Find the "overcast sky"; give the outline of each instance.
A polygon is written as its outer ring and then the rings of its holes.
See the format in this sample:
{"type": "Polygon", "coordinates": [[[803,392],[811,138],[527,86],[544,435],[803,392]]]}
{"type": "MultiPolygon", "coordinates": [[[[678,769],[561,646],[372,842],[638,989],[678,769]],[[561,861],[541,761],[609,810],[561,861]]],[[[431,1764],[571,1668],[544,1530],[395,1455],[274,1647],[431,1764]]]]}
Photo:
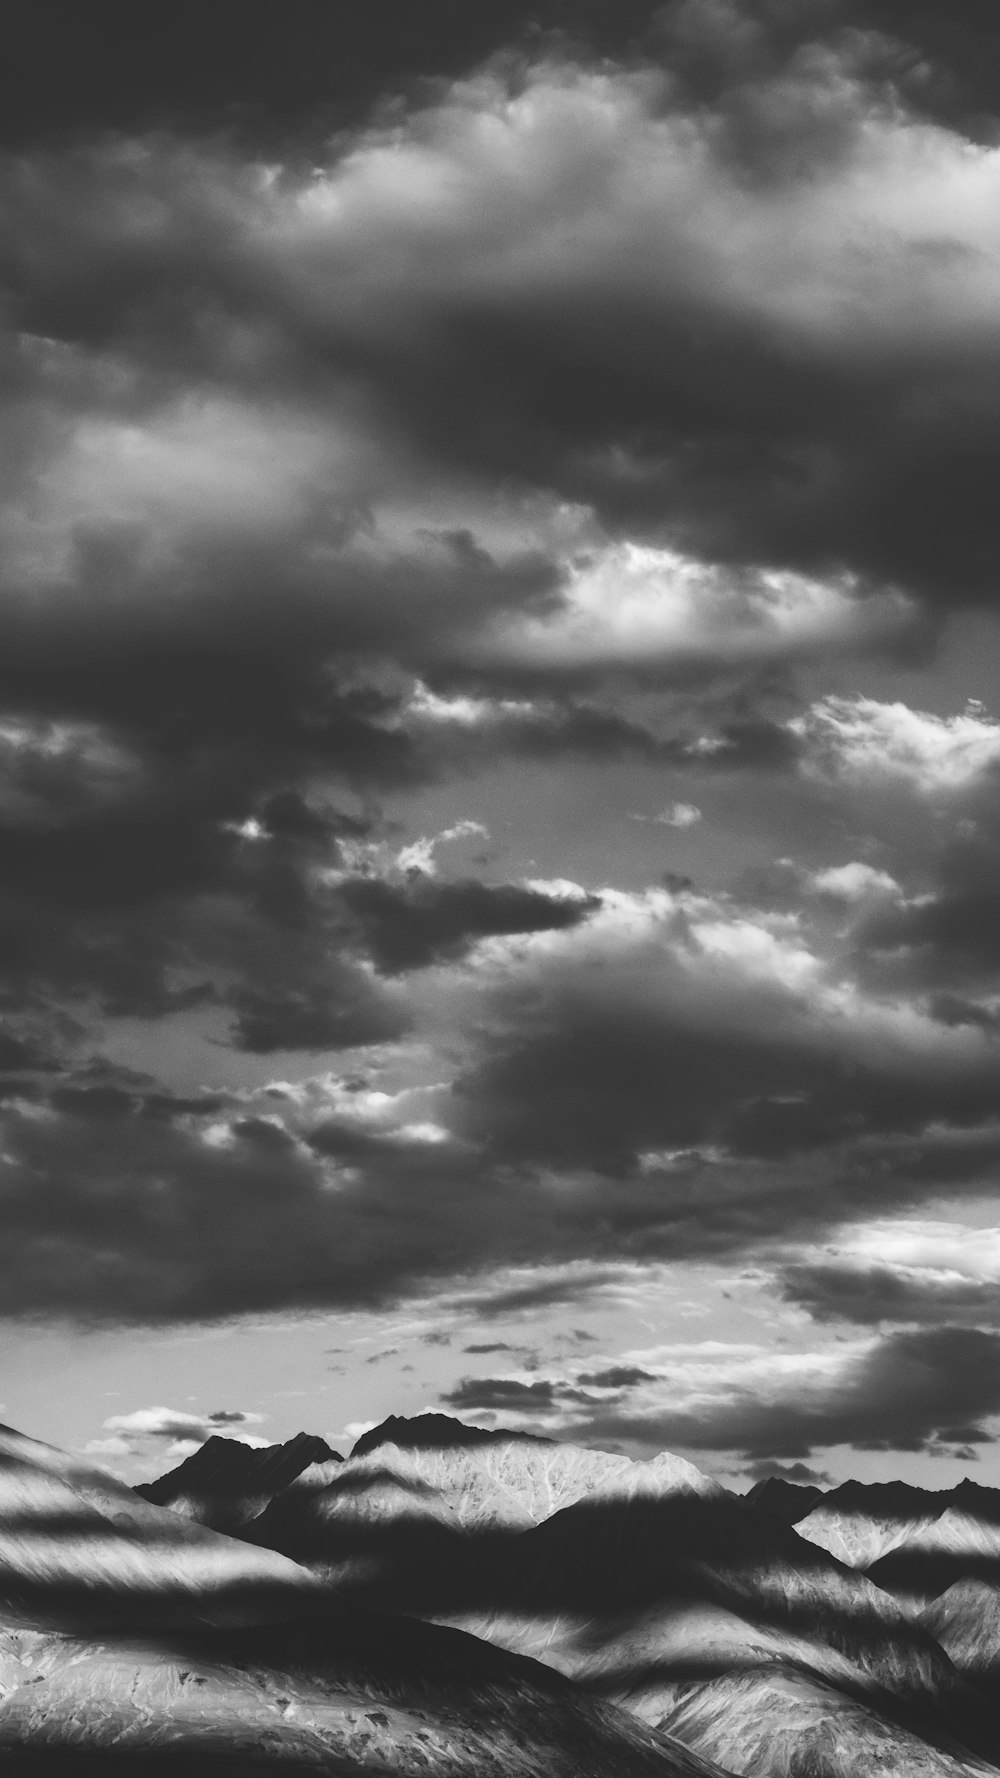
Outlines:
{"type": "Polygon", "coordinates": [[[344,1447],[353,1426],[427,1406],[645,1455],[670,1447],[738,1486],[765,1472],[1000,1483],[1000,499],[1000,30],[990,8],[900,0],[300,0],[131,6],[38,1],[22,11],[0,94],[0,964],[3,986],[0,1248],[4,1418],[136,1476],[157,1473],[214,1430],[270,1441],[305,1427],[344,1447]]]}

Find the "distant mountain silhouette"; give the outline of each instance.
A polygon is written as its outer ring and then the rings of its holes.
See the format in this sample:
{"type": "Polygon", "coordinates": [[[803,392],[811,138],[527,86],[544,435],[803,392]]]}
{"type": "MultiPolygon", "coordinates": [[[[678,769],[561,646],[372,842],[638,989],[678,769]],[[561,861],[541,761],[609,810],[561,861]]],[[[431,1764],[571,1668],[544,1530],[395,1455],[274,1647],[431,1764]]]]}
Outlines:
{"type": "Polygon", "coordinates": [[[449,1449],[509,1442],[515,1435],[523,1444],[550,1447],[558,1441],[525,1433],[512,1435],[509,1431],[483,1428],[469,1425],[445,1414],[427,1413],[411,1417],[390,1416],[380,1424],[359,1436],[350,1453],[352,1458],[364,1457],[380,1445],[392,1444],[402,1449],[449,1449]]]}
{"type": "Polygon", "coordinates": [[[793,1483],[782,1477],[772,1476],[757,1482],[743,1497],[745,1503],[780,1519],[785,1523],[792,1524],[804,1518],[823,1497],[823,1489],[813,1485],[793,1483]]]}
{"type": "Polygon", "coordinates": [[[340,1462],[340,1456],[319,1436],[301,1433],[285,1443],[259,1448],[225,1436],[213,1436],[178,1466],[152,1482],[137,1485],[135,1493],[156,1505],[167,1506],[202,1524],[230,1534],[238,1534],[263,1511],[271,1499],[291,1484],[308,1466],[321,1462],[340,1462]]]}

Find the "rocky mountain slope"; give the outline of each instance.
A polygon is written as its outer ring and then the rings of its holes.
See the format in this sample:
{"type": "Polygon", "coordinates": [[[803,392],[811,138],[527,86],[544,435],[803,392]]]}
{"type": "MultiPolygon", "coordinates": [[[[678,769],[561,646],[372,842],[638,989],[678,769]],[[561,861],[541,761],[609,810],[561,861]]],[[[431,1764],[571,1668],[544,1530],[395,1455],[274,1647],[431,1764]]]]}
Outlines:
{"type": "Polygon", "coordinates": [[[848,1566],[864,1570],[917,1528],[935,1520],[948,1503],[945,1495],[898,1482],[866,1484],[850,1481],[827,1493],[808,1514],[796,1522],[797,1535],[823,1549],[848,1566]]]}
{"type": "Polygon", "coordinates": [[[765,1666],[707,1681],[687,1696],[666,1719],[667,1725],[691,1747],[733,1765],[748,1778],[856,1778],[875,1772],[882,1778],[984,1778],[996,1769],[955,1749],[936,1747],[856,1699],[788,1665],[765,1666]]]}
{"type": "Polygon", "coordinates": [[[951,1505],[934,1520],[920,1525],[869,1567],[869,1577],[907,1605],[922,1606],[959,1581],[970,1579],[1000,1583],[1000,1526],[951,1505]]]}
{"type": "MultiPolygon", "coordinates": [[[[971,1527],[976,1524],[985,1529],[980,1541],[986,1547],[994,1533],[1000,1543],[1000,1490],[983,1487],[965,1479],[952,1490],[925,1490],[902,1483],[866,1484],[850,1481],[824,1495],[820,1502],[804,1517],[795,1522],[798,1535],[826,1549],[843,1562],[873,1574],[873,1566],[905,1543],[915,1549],[953,1546],[960,1549],[970,1539],[970,1554],[977,1541],[971,1527]],[[947,1519],[937,1535],[930,1529],[947,1515],[947,1519]]],[[[958,1577],[953,1572],[943,1585],[958,1577]]]]}
{"type": "Polygon", "coordinates": [[[435,1625],[397,1620],[337,1599],[325,1586],[277,1554],[239,1543],[138,1498],[111,1478],[7,1429],[0,1438],[0,1761],[5,1773],[87,1775],[251,1773],[399,1774],[405,1778],[720,1778],[720,1769],[637,1719],[587,1694],[547,1668],[435,1625]],[[241,1613],[233,1612],[233,1578],[239,1580],[241,1613]]]}
{"type": "Polygon", "coordinates": [[[221,1536],[175,1513],[142,1500],[129,1487],[73,1457],[4,1427],[0,1428],[0,1621],[10,1624],[109,1620],[134,1624],[255,1622],[297,1609],[302,1600],[322,1590],[316,1578],[280,1554],[221,1536]]]}
{"type": "Polygon", "coordinates": [[[322,1438],[302,1432],[285,1443],[256,1449],[235,1439],[218,1436],[211,1437],[176,1468],[152,1482],[138,1485],[134,1492],[154,1505],[165,1506],[213,1529],[236,1535],[263,1512],[271,1500],[291,1485],[306,1468],[321,1463],[339,1463],[340,1457],[322,1438]]]}
{"type": "Polygon", "coordinates": [[[308,1471],[268,1507],[250,1534],[326,1575],[353,1597],[467,1630],[499,1646],[537,1658],[654,1724],[667,1720],[693,1686],[760,1669],[791,1666],[855,1699],[879,1720],[896,1720],[903,1734],[953,1740],[961,1730],[982,1741],[981,1709],[936,1643],[879,1588],[774,1517],[752,1508],[668,1453],[648,1464],[509,1434],[483,1433],[434,1418],[376,1429],[344,1464],[308,1471]]]}
{"type": "Polygon", "coordinates": [[[920,1622],[945,1650],[959,1672],[985,1689],[995,1701],[1000,1693],[1000,1585],[973,1578],[965,1578],[953,1584],[930,1603],[921,1613],[920,1622]]]}

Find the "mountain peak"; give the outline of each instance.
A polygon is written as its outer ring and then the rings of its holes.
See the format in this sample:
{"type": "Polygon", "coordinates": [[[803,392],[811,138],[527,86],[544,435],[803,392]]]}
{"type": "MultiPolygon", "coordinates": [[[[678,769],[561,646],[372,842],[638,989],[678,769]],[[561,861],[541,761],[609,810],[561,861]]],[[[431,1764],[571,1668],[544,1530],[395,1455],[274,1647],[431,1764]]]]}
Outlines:
{"type": "Polygon", "coordinates": [[[223,1435],[213,1435],[179,1465],[152,1482],[139,1485],[135,1491],[146,1500],[160,1506],[167,1506],[202,1524],[236,1535],[263,1511],[272,1498],[291,1484],[304,1470],[320,1463],[339,1463],[341,1459],[322,1437],[302,1432],[283,1444],[253,1446],[223,1435]]]}
{"type": "Polygon", "coordinates": [[[444,1449],[510,1442],[549,1446],[557,1441],[510,1429],[489,1429],[469,1425],[446,1414],[430,1412],[411,1417],[391,1416],[374,1428],[360,1436],[351,1451],[351,1458],[363,1457],[382,1444],[392,1444],[401,1449],[444,1449]]]}
{"type": "Polygon", "coordinates": [[[759,1481],[744,1495],[744,1503],[786,1523],[795,1523],[806,1516],[823,1499],[823,1490],[818,1486],[790,1481],[784,1477],[770,1476],[759,1481]]]}

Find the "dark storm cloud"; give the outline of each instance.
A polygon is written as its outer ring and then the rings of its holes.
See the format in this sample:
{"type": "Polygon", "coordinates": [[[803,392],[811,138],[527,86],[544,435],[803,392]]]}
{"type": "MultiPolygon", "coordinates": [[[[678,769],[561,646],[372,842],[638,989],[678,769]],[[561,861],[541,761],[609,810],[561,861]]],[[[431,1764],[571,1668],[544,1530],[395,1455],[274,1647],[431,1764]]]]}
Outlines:
{"type": "Polygon", "coordinates": [[[625,1268],[585,1264],[554,1275],[543,1272],[526,1283],[512,1285],[507,1283],[487,1284],[473,1292],[459,1294],[448,1299],[448,1306],[457,1312],[470,1315],[482,1320],[503,1319],[528,1311],[572,1304],[579,1305],[627,1282],[628,1274],[625,1268]]]}
{"type": "Polygon", "coordinates": [[[884,1263],[864,1263],[831,1260],[827,1263],[801,1263],[783,1268],[778,1283],[783,1298],[807,1310],[816,1321],[873,1325],[883,1322],[917,1323],[964,1322],[996,1322],[1000,1311],[996,1281],[961,1277],[942,1269],[941,1273],[884,1263]]]}
{"type": "MultiPolygon", "coordinates": [[[[847,836],[886,723],[840,706],[790,719],[792,665],[930,641],[943,603],[990,601],[997,583],[994,471],[1000,431],[996,176],[961,85],[975,62],[919,8],[916,45],[937,41],[933,66],[853,25],[854,10],[686,3],[669,8],[540,5],[375,5],[333,55],[330,7],[227,29],[182,5],[167,29],[122,13],[106,67],[107,36],[46,0],[17,26],[40,39],[2,126],[19,149],[0,160],[3,289],[0,592],[0,958],[11,1027],[0,1057],[25,1085],[5,1138],[3,1302],[14,1312],[155,1320],[391,1299],[428,1280],[463,1278],[451,1306],[485,1318],[586,1301],[648,1258],[704,1256],[983,1177],[996,1153],[996,1026],[982,977],[998,960],[991,896],[1000,868],[980,835],[857,921],[843,944],[798,865],[787,906],[744,906],[673,880],[659,898],[403,873],[376,805],[500,761],[634,759],[745,786],[780,771],[847,836]],[[238,1106],[60,1069],[86,1038],[55,1030],[84,1005],[99,1017],[191,1020],[245,1055],[385,1047],[407,1036],[441,1088],[430,1113],[252,1098],[238,1106]],[[443,1017],[396,977],[455,961],[443,1017]],[[507,1264],[553,1268],[493,1286],[475,1272],[507,1264]],[[517,54],[476,63],[518,36],[517,54]]],[[[906,732],[892,757],[914,800],[948,786],[906,732]]]]}
{"type": "Polygon", "coordinates": [[[56,135],[163,125],[199,130],[224,128],[254,143],[324,140],[332,129],[356,123],[383,95],[401,92],[413,96],[523,37],[537,38],[538,28],[571,33],[574,40],[604,51],[620,50],[647,29],[660,0],[619,0],[610,11],[602,0],[476,0],[422,0],[419,16],[408,0],[373,0],[349,16],[322,0],[287,0],[280,22],[269,6],[245,0],[216,0],[208,13],[193,0],[177,0],[167,9],[150,8],[141,24],[128,0],[92,0],[85,19],[71,0],[40,0],[12,26],[6,78],[0,81],[4,140],[26,143],[56,135]]]}
{"type": "Polygon", "coordinates": [[[752,1460],[746,1467],[745,1473],[752,1482],[772,1478],[782,1480],[798,1485],[813,1485],[825,1487],[833,1484],[834,1478],[826,1471],[817,1469],[800,1461],[789,1463],[781,1463],[773,1459],[752,1460]]]}
{"type": "Polygon", "coordinates": [[[524,1412],[545,1411],[557,1405],[563,1394],[556,1384],[540,1380],[527,1384],[512,1379],[494,1378],[463,1378],[452,1389],[441,1396],[441,1400],[449,1407],[472,1412],[490,1410],[524,1412]]]}
{"type": "Polygon", "coordinates": [[[997,53],[989,8],[977,0],[955,0],[945,9],[924,0],[823,1],[795,8],[771,4],[739,5],[720,0],[620,0],[611,8],[601,0],[514,0],[423,0],[418,18],[408,0],[374,0],[349,20],[321,0],[288,0],[280,24],[269,7],[240,0],[215,0],[210,13],[190,0],[148,10],[141,22],[127,0],[91,0],[85,19],[71,0],[39,0],[12,23],[1,93],[4,140],[25,144],[61,134],[162,125],[199,129],[223,127],[251,141],[296,141],[305,133],[321,140],[334,128],[356,123],[383,94],[420,91],[517,42],[529,48],[542,31],[561,35],[581,52],[653,55],[667,63],[692,99],[710,103],[762,73],[813,33],[844,27],[867,30],[871,60],[882,59],[910,97],[932,114],[967,125],[987,118],[995,104],[997,53]],[[891,40],[871,42],[873,28],[891,40]]]}
{"type": "Polygon", "coordinates": [[[721,1143],[734,1161],[778,1162],[860,1138],[912,1134],[910,1161],[928,1170],[983,1172],[985,1155],[940,1153],[932,1137],[922,1159],[921,1134],[935,1113],[967,1125],[998,1110],[998,1093],[991,1054],[955,1078],[928,1082],[923,1074],[839,1063],[820,1039],[813,1050],[797,1042],[795,1015],[773,1033],[706,1028],[707,1019],[689,1026],[676,1006],[632,1004],[627,1024],[620,1001],[580,995],[574,1004],[552,1009],[548,1028],[538,1035],[534,1018],[521,1037],[496,1046],[497,1054],[460,1082],[460,1127],[488,1142],[498,1156],[625,1173],[645,1151],[655,1171],[657,1150],[667,1152],[663,1174],[698,1170],[702,1148],[721,1143]]]}
{"type": "Polygon", "coordinates": [[[340,886],[339,898],[360,923],[372,958],[380,969],[389,974],[426,967],[437,962],[458,958],[480,937],[562,929],[578,924],[600,901],[596,897],[557,900],[538,891],[509,885],[489,885],[476,879],[440,883],[416,875],[401,886],[373,878],[357,878],[340,886]]]}
{"type": "Polygon", "coordinates": [[[913,1451],[923,1450],[965,1414],[971,1421],[1000,1412],[1000,1335],[975,1329],[943,1326],[889,1335],[866,1352],[846,1362],[839,1375],[812,1377],[804,1387],[777,1380],[769,1393],[735,1389],[704,1408],[639,1412],[626,1410],[591,1416],[576,1427],[580,1433],[641,1440],[646,1444],[706,1450],[741,1450],[751,1459],[807,1459],[813,1449],[845,1443],[864,1450],[913,1451]]]}
{"type": "MultiPolygon", "coordinates": [[[[8,180],[10,279],[17,319],[36,334],[115,349],[155,376],[301,399],[306,386],[354,425],[385,427],[426,466],[594,505],[612,531],[684,542],[696,552],[742,564],[851,568],[872,586],[895,580],[929,596],[990,597],[989,470],[997,423],[989,391],[996,348],[989,326],[970,337],[968,305],[981,303],[984,247],[977,216],[948,210],[946,186],[967,163],[967,143],[894,105],[893,76],[862,35],[840,34],[740,69],[734,90],[690,103],[668,70],[654,61],[609,70],[546,54],[506,82],[499,71],[438,95],[411,130],[362,132],[314,190],[262,185],[226,150],[183,153],[162,139],[135,155],[83,157],[8,180]],[[877,258],[845,263],[842,208],[848,204],[850,236],[875,233],[877,258]],[[431,189],[418,234],[398,195],[408,178],[431,189]],[[823,299],[800,311],[789,291],[822,288],[823,299]],[[462,168],[468,194],[455,206],[448,170],[462,168]],[[739,220],[740,255],[721,250],[739,220]],[[920,209],[919,228],[907,221],[910,190],[920,209]],[[503,158],[490,142],[503,116],[503,158]],[[890,334],[881,316],[902,304],[890,334]]],[[[368,487],[347,510],[364,511],[368,487]]]]}
{"type": "Polygon", "coordinates": [[[43,850],[8,832],[0,902],[6,916],[0,950],[10,1006],[41,1007],[64,996],[91,996],[109,1014],[152,1017],[215,1003],[235,1013],[234,1042],[247,1050],[341,1047],[396,1037],[409,1026],[408,1015],[342,950],[344,927],[317,874],[337,864],[338,835],[353,826],[334,817],[317,823],[318,835],[263,827],[274,799],[261,805],[260,838],[243,839],[235,822],[160,818],[156,807],[111,829],[92,823],[43,850]],[[26,855],[33,861],[32,875],[26,876],[26,855]]]}
{"type": "Polygon", "coordinates": [[[582,1373],[577,1380],[584,1387],[607,1389],[622,1389],[635,1387],[638,1383],[654,1381],[653,1375],[637,1366],[616,1365],[594,1373],[582,1373]]]}

